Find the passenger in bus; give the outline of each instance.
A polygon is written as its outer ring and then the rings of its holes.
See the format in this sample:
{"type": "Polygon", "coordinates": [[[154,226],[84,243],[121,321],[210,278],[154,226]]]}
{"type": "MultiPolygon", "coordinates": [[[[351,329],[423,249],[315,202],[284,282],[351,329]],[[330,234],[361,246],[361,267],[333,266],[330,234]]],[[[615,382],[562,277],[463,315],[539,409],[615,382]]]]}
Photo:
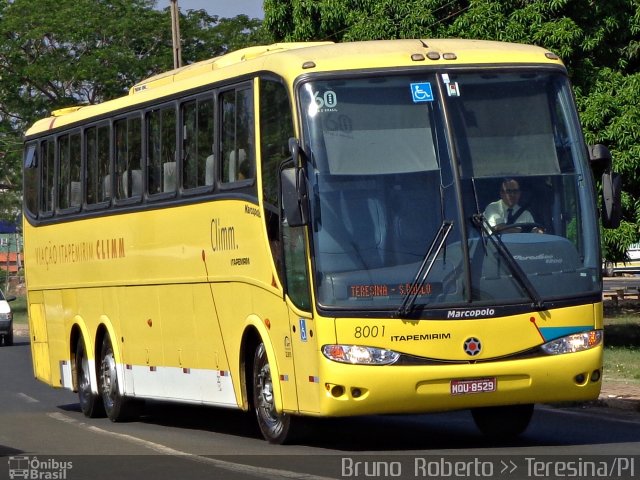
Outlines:
{"type": "MultiPolygon", "coordinates": [[[[519,182],[512,178],[506,178],[501,182],[500,193],[500,199],[489,204],[484,211],[484,216],[488,223],[494,230],[503,231],[515,230],[518,224],[536,224],[535,220],[531,212],[519,204],[521,193],[519,182]],[[514,228],[509,226],[514,224],[514,228]]],[[[534,226],[531,231],[537,233],[543,233],[542,227],[534,226]]]]}

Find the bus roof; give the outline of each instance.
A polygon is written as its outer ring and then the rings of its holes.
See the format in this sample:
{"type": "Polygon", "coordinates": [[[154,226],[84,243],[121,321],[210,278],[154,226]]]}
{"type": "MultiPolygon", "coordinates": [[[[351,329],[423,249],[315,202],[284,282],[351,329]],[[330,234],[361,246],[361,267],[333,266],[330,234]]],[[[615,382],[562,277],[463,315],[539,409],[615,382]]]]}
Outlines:
{"type": "Polygon", "coordinates": [[[144,103],[209,84],[260,71],[273,71],[290,82],[303,73],[397,67],[473,65],[492,64],[563,64],[557,56],[544,48],[528,45],[478,40],[444,39],[384,40],[340,43],[326,42],[292,43],[278,43],[270,45],[250,47],[153,76],[142,81],[132,87],[128,95],[96,105],[70,107],[54,111],[51,117],[39,120],[25,134],[30,136],[144,103]]]}

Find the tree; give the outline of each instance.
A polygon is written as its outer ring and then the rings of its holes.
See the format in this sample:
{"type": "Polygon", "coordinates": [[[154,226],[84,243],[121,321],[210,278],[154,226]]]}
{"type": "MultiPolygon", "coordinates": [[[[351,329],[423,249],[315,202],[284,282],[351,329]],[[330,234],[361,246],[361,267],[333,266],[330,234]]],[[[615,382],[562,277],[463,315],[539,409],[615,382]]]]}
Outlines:
{"type": "MultiPolygon", "coordinates": [[[[81,104],[97,103],[126,94],[132,85],[149,76],[171,69],[173,62],[169,7],[162,11],[154,9],[156,0],[0,0],[0,158],[0,217],[15,218],[20,209],[21,140],[28,125],[56,109],[81,104]]],[[[241,16],[231,19],[221,19],[202,10],[189,10],[180,18],[183,37],[183,59],[185,64],[205,59],[264,40],[259,20],[241,16]]]]}
{"type": "Polygon", "coordinates": [[[265,0],[265,27],[277,41],[331,40],[344,41],[398,38],[442,38],[447,37],[470,38],[537,44],[553,51],[563,58],[572,80],[587,143],[603,143],[609,147],[614,157],[614,170],[623,175],[623,225],[615,231],[605,230],[603,234],[604,257],[612,261],[623,261],[629,245],[640,240],[640,177],[636,174],[640,161],[640,112],[637,107],[640,90],[640,74],[636,73],[640,66],[640,0],[612,0],[605,2],[585,0],[408,0],[401,2],[394,0],[265,0]]]}

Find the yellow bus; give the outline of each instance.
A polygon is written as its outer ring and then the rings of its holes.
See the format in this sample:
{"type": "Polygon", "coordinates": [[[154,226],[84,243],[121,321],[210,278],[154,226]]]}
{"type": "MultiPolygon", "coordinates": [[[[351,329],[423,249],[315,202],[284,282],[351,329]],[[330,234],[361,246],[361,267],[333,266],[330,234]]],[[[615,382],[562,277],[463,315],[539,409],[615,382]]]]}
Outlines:
{"type": "Polygon", "coordinates": [[[295,43],[253,47],[158,75],[133,86],[128,95],[102,104],[58,110],[26,132],[24,162],[24,243],[34,376],[50,385],[77,391],[83,413],[90,417],[106,414],[114,422],[134,417],[146,398],[254,411],[262,433],[272,444],[289,441],[302,431],[303,418],[471,409],[478,428],[490,435],[518,435],[528,426],[535,403],[590,400],[598,397],[602,374],[602,303],[598,217],[590,159],[608,181],[605,223],[614,224],[616,184],[606,146],[586,147],[565,70],[557,55],[539,47],[479,41],[447,40],[398,40],[351,43],[295,43]],[[517,209],[508,218],[498,218],[509,205],[517,209]]]}

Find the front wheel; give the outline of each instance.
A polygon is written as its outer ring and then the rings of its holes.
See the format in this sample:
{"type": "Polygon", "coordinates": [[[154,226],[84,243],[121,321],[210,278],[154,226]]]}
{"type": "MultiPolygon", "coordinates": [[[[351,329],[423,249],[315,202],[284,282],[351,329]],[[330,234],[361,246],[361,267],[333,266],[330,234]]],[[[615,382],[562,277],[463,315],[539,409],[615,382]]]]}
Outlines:
{"type": "Polygon", "coordinates": [[[256,349],[254,357],[253,372],[253,403],[256,415],[258,425],[264,438],[270,443],[275,444],[282,444],[292,439],[292,425],[298,419],[286,413],[278,413],[275,406],[275,401],[273,392],[274,388],[271,374],[270,367],[265,348],[264,343],[260,343],[256,349]]]}
{"type": "Polygon", "coordinates": [[[491,438],[503,440],[509,439],[517,436],[524,432],[530,423],[534,408],[534,404],[525,404],[523,405],[517,405],[475,408],[471,410],[474,421],[477,426],[483,434],[491,438]]]}
{"type": "Polygon", "coordinates": [[[139,413],[140,404],[137,400],[125,398],[120,392],[119,387],[119,381],[113,348],[108,335],[106,335],[103,341],[101,352],[101,359],[99,373],[99,383],[100,391],[106,414],[111,421],[116,422],[120,422],[130,420],[136,417],[139,413]]]}

